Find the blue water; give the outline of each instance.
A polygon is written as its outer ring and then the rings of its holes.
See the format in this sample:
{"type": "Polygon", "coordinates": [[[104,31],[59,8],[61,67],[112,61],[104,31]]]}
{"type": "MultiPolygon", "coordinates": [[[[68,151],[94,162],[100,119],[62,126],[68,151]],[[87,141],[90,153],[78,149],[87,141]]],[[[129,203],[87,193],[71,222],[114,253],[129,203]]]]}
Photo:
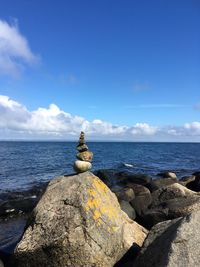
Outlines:
{"type": "MultiPolygon", "coordinates": [[[[161,171],[170,170],[176,172],[179,177],[192,174],[195,171],[200,170],[200,144],[194,143],[145,143],[93,142],[88,142],[89,149],[94,152],[93,170],[113,168],[119,171],[127,170],[136,173],[146,173],[153,177],[161,171]]],[[[0,191],[15,190],[24,190],[42,182],[48,181],[54,177],[60,175],[73,173],[72,165],[75,158],[77,143],[73,142],[0,142],[0,191]]]]}

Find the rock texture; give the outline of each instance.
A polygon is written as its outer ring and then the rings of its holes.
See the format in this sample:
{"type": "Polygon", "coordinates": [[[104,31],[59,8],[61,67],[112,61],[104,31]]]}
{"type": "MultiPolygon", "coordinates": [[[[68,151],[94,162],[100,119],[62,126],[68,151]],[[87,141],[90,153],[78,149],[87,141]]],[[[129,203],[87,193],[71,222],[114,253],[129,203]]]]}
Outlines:
{"type": "Polygon", "coordinates": [[[179,198],[183,198],[191,196],[197,195],[197,193],[193,191],[188,189],[184,186],[178,183],[174,183],[174,184],[167,186],[161,188],[157,190],[152,193],[152,207],[160,204],[171,199],[179,198]]]}
{"type": "Polygon", "coordinates": [[[133,190],[135,194],[135,198],[131,201],[131,204],[135,210],[138,215],[142,215],[147,209],[150,204],[151,204],[152,200],[151,194],[149,190],[149,189],[144,186],[136,184],[129,184],[129,185],[133,190]]]}
{"type": "Polygon", "coordinates": [[[184,218],[181,218],[170,221],[166,221],[158,224],[153,227],[144,243],[143,249],[141,250],[140,254],[132,266],[135,267],[142,267],[146,266],[151,267],[194,267],[199,266],[200,258],[200,250],[199,246],[200,242],[200,234],[199,230],[200,226],[200,211],[191,214],[184,218]]]}
{"type": "Polygon", "coordinates": [[[147,230],[133,221],[121,210],[116,197],[101,180],[88,171],[84,173],[72,176],[60,177],[51,181],[45,193],[36,207],[29,221],[27,228],[21,241],[16,248],[15,253],[15,257],[20,267],[111,267],[122,257],[133,244],[142,245],[147,234],[147,230]]]}
{"type": "Polygon", "coordinates": [[[139,219],[139,223],[143,225],[149,229],[157,223],[171,219],[173,219],[190,214],[191,212],[200,210],[200,194],[196,192],[192,191],[181,185],[177,183],[160,188],[152,193],[152,203],[149,208],[145,212],[139,219]]]}

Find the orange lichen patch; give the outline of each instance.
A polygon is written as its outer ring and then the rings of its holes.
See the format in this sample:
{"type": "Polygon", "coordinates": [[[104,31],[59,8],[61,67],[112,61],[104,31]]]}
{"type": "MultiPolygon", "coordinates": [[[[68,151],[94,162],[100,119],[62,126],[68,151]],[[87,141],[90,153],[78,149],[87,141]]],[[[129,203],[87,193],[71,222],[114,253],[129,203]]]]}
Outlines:
{"type": "MultiPolygon", "coordinates": [[[[113,200],[113,197],[110,191],[106,185],[100,180],[99,179],[94,177],[91,186],[87,191],[88,191],[88,199],[85,206],[85,209],[87,212],[91,210],[94,221],[99,225],[101,225],[103,221],[102,220],[102,216],[110,217],[109,218],[109,219],[115,226],[116,224],[116,220],[118,219],[119,215],[119,208],[113,200]]],[[[118,227],[113,226],[111,229],[112,231],[116,231],[118,227]]]]}

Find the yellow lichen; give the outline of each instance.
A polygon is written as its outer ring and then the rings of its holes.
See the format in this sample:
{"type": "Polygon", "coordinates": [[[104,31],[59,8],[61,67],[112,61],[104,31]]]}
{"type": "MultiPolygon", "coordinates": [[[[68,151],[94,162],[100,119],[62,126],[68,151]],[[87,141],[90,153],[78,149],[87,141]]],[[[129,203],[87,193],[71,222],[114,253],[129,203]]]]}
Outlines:
{"type": "MultiPolygon", "coordinates": [[[[117,219],[119,215],[119,211],[117,206],[113,203],[111,203],[112,199],[111,193],[108,191],[110,191],[106,185],[100,180],[94,176],[91,186],[88,190],[88,199],[85,206],[85,210],[88,212],[92,212],[92,214],[94,221],[98,224],[96,225],[101,225],[102,223],[102,216],[107,216],[112,222],[115,226],[116,219],[117,219]]],[[[117,227],[113,226],[111,229],[112,231],[116,231],[117,227]]]]}

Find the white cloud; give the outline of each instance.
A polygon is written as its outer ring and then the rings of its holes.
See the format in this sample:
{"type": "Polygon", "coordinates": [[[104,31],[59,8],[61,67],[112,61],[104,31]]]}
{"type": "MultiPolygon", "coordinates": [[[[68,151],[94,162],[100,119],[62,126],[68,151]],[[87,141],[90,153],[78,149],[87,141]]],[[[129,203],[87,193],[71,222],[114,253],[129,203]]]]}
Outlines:
{"type": "MultiPolygon", "coordinates": [[[[84,118],[80,116],[74,116],[62,110],[56,105],[52,104],[47,108],[39,108],[33,111],[28,111],[26,107],[15,101],[14,101],[7,96],[0,96],[0,130],[14,131],[19,137],[21,133],[27,136],[35,136],[39,135],[44,137],[51,135],[53,139],[53,137],[59,136],[64,138],[76,135],[77,136],[80,132],[82,130],[86,131],[88,136],[95,137],[123,137],[135,135],[153,135],[155,132],[155,128],[144,123],[139,123],[132,127],[114,125],[111,123],[96,119],[90,122],[84,118]],[[137,133],[132,131],[137,129],[137,133]]],[[[3,131],[0,138],[4,138],[3,131]]]]}
{"type": "Polygon", "coordinates": [[[150,126],[149,124],[145,123],[136,123],[132,128],[131,133],[134,135],[154,135],[158,130],[158,128],[156,127],[150,126]]]}
{"type": "Polygon", "coordinates": [[[184,127],[187,131],[188,134],[193,135],[200,135],[200,122],[195,121],[195,122],[190,123],[186,123],[184,126],[184,127]]]}
{"type": "Polygon", "coordinates": [[[111,123],[97,119],[90,121],[80,116],[74,116],[60,109],[57,105],[53,104],[49,105],[47,108],[41,107],[33,111],[29,111],[25,106],[11,99],[7,96],[0,96],[0,139],[50,139],[76,139],[82,129],[92,139],[113,140],[136,141],[200,141],[200,122],[195,122],[187,123],[182,126],[170,126],[158,127],[150,125],[147,123],[139,123],[139,122],[132,126],[114,125],[111,123]]]}
{"type": "Polygon", "coordinates": [[[14,24],[9,24],[5,21],[0,20],[0,74],[4,74],[13,76],[15,77],[19,75],[24,66],[24,64],[34,64],[38,59],[33,53],[30,48],[28,42],[25,37],[21,34],[16,23],[14,24]]]}

